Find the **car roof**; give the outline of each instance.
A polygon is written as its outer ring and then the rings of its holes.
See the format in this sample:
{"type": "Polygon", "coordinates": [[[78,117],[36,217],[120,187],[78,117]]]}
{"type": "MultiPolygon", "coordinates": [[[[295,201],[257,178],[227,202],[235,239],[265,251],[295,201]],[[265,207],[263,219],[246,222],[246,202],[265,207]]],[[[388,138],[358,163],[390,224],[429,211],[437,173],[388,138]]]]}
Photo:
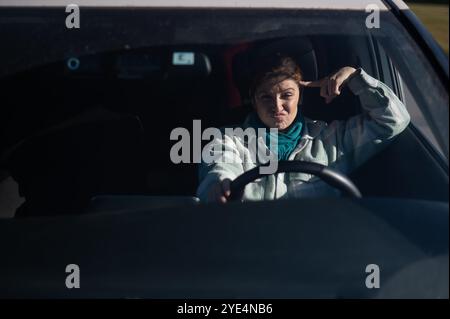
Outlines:
{"type": "MultiPolygon", "coordinates": [[[[219,0],[79,0],[75,2],[78,6],[97,7],[149,7],[190,8],[206,8],[210,7],[225,8],[287,8],[306,9],[361,10],[365,10],[368,5],[376,5],[382,10],[389,10],[381,0],[342,0],[338,1],[326,0],[281,0],[276,2],[269,0],[243,0],[239,1],[219,0]]],[[[13,7],[45,7],[66,6],[70,2],[62,0],[0,0],[0,7],[12,6],[13,7]]],[[[407,9],[406,4],[400,0],[394,0],[395,4],[401,9],[407,9]]]]}

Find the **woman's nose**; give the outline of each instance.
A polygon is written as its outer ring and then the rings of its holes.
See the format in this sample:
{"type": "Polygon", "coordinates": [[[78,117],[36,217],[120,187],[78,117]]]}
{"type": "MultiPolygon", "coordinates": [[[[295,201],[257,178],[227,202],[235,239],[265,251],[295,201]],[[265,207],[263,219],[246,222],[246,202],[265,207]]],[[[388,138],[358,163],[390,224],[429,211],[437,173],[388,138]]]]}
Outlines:
{"type": "Polygon", "coordinates": [[[276,101],[274,107],[275,107],[275,111],[277,111],[278,112],[283,110],[284,108],[284,104],[283,106],[284,101],[280,98],[278,97],[277,99],[276,97],[276,101]]]}

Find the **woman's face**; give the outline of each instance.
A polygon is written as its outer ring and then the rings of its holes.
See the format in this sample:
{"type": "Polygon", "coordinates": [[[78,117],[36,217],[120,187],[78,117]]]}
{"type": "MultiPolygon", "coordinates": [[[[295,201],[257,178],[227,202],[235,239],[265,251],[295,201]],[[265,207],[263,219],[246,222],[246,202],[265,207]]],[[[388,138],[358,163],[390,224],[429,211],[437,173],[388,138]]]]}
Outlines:
{"type": "Polygon", "coordinates": [[[278,128],[280,131],[286,129],[294,120],[296,118],[300,93],[299,87],[296,81],[292,79],[287,79],[280,82],[276,82],[268,80],[259,85],[256,90],[254,96],[253,103],[257,113],[262,122],[269,128],[278,128]]]}

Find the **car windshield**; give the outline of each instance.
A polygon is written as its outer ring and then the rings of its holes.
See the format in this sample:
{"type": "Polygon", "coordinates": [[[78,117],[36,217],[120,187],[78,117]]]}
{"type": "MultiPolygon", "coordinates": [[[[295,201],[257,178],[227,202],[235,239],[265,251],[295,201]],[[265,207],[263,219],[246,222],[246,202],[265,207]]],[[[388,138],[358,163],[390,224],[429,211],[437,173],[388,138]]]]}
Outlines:
{"type": "Polygon", "coordinates": [[[257,7],[207,7],[209,1],[188,0],[200,7],[167,7],[135,6],[97,6],[81,0],[87,6],[0,6],[0,83],[1,87],[0,136],[0,246],[6,257],[0,268],[0,297],[37,296],[29,290],[39,286],[38,296],[67,296],[59,266],[81,267],[87,275],[79,296],[222,297],[308,297],[375,296],[374,284],[360,279],[381,265],[387,296],[416,287],[421,295],[448,295],[448,253],[448,183],[449,125],[448,77],[437,54],[405,18],[379,1],[312,2],[306,9],[290,0],[281,1],[277,8],[269,8],[260,0],[257,7]],[[265,174],[251,159],[253,142],[267,147],[264,155],[276,155],[277,169],[265,174]],[[233,162],[207,162],[217,151],[210,146],[219,145],[223,158],[233,155],[239,159],[233,162]],[[271,131],[262,136],[232,136],[245,128],[271,131]],[[272,128],[279,144],[272,148],[272,128]],[[401,284],[412,277],[414,284],[401,284]]]}
{"type": "MultiPolygon", "coordinates": [[[[93,126],[79,134],[70,130],[72,123],[88,118],[101,118],[106,111],[111,116],[131,115],[128,120],[118,121],[116,129],[105,124],[102,135],[110,135],[105,139],[117,148],[109,157],[123,157],[121,165],[137,172],[119,174],[116,179],[136,186],[126,189],[126,194],[177,195],[194,195],[198,182],[195,159],[188,163],[173,163],[169,155],[174,142],[170,137],[176,127],[184,127],[191,133],[194,120],[200,120],[203,128],[237,124],[244,119],[233,115],[246,101],[236,80],[234,59],[238,53],[258,44],[285,39],[288,48],[311,48],[314,59],[302,65],[311,81],[321,78],[345,65],[359,67],[389,86],[405,104],[411,116],[411,125],[448,164],[448,93],[437,73],[415,40],[391,11],[381,9],[371,23],[365,10],[287,9],[223,9],[81,8],[82,22],[80,28],[68,29],[61,17],[61,8],[8,8],[0,10],[0,36],[7,45],[0,52],[0,77],[4,90],[1,120],[2,131],[1,150],[4,176],[17,173],[20,180],[24,171],[41,170],[44,177],[46,169],[64,161],[64,153],[49,145],[69,145],[64,139],[80,138],[76,145],[85,145],[84,138],[98,134],[93,126]],[[132,175],[139,175],[141,180],[133,180],[132,175]]],[[[335,119],[345,119],[360,111],[360,105],[349,97],[343,97],[331,112],[319,107],[304,107],[305,115],[330,122],[335,119]]],[[[71,158],[72,163],[100,162],[106,158],[92,154],[94,145],[77,151],[91,156],[71,158]]],[[[70,169],[62,164],[57,167],[62,171],[70,169]]],[[[119,184],[116,192],[123,193],[119,184]]],[[[55,186],[59,179],[49,182],[55,186]]],[[[94,186],[90,194],[97,194],[94,186]]]]}

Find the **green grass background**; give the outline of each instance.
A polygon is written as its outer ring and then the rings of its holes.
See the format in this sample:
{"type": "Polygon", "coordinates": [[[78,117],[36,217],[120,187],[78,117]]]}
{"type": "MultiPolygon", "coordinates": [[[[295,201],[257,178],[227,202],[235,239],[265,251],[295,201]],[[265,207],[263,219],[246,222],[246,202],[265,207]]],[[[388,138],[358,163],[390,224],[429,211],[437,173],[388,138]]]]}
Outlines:
{"type": "Polygon", "coordinates": [[[410,1],[405,1],[410,8],[422,22],[445,51],[448,57],[449,53],[449,0],[428,0],[430,1],[422,0],[408,0],[410,1]]]}

